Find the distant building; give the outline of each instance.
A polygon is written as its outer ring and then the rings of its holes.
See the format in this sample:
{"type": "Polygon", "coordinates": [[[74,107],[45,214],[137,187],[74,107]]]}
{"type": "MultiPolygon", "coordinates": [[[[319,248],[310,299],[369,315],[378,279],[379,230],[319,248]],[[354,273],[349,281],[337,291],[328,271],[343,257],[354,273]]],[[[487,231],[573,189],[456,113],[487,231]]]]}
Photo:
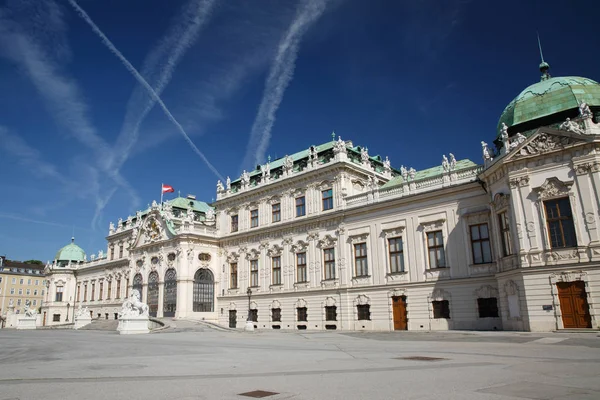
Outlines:
{"type": "MultiPolygon", "coordinates": [[[[116,318],[122,301],[134,288],[140,291],[153,316],[210,320],[231,327],[242,327],[248,317],[258,329],[416,330],[479,329],[546,331],[568,328],[599,328],[600,318],[600,85],[591,79],[576,77],[550,77],[547,63],[541,63],[542,78],[511,101],[502,114],[492,148],[482,141],[483,165],[442,154],[440,164],[421,171],[399,165],[394,168],[388,158],[370,155],[366,147],[338,137],[262,165],[232,181],[217,182],[217,201],[210,205],[190,195],[158,204],[109,226],[106,250],[87,259],[84,252],[73,243],[62,249],[47,267],[49,291],[42,309],[48,323],[64,323],[75,306],[87,305],[95,318],[116,318]]],[[[416,134],[421,132],[399,132],[398,138],[416,134]]],[[[411,151],[429,152],[426,146],[411,151]]]]}
{"type": "Polygon", "coordinates": [[[30,308],[40,309],[46,290],[46,285],[44,273],[44,265],[38,265],[6,260],[4,256],[0,256],[0,316],[5,316],[12,301],[15,313],[22,313],[27,302],[30,301],[30,308]]]}

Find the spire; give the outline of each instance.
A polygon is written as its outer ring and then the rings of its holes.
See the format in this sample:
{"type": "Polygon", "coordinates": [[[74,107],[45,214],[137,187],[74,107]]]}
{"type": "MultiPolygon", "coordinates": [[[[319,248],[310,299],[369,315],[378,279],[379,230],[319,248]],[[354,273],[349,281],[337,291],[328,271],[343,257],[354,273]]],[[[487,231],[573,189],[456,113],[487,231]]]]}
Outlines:
{"type": "Polygon", "coordinates": [[[331,138],[332,136],[332,141],[335,141],[335,135],[336,137],[335,132],[336,131],[332,131],[331,138]]]}
{"type": "Polygon", "coordinates": [[[542,81],[549,79],[551,76],[548,71],[550,67],[549,64],[544,61],[544,60],[541,43],[538,31],[537,34],[538,45],[540,53],[541,61],[539,68],[542,73],[541,80],[542,81]]]}
{"type": "Polygon", "coordinates": [[[73,244],[75,240],[75,239],[73,235],[71,239],[72,241],[73,244]]]}

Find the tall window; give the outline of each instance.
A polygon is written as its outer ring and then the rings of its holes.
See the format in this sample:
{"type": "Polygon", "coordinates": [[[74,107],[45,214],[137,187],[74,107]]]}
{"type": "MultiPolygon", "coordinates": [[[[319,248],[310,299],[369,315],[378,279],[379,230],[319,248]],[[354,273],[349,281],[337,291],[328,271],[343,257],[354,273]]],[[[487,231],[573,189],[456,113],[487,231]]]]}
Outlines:
{"type": "Polygon", "coordinates": [[[55,301],[58,302],[62,302],[63,300],[63,289],[65,289],[61,286],[57,286],[59,287],[56,287],[56,292],[55,301]]]}
{"type": "Polygon", "coordinates": [[[120,298],[121,288],[121,278],[119,278],[117,279],[116,288],[116,298],[118,299],[120,298]]]}
{"type": "Polygon", "coordinates": [[[370,320],[370,305],[366,304],[364,305],[357,305],[357,308],[358,320],[370,320]]]}
{"type": "Polygon", "coordinates": [[[281,220],[281,204],[279,203],[277,203],[272,205],[272,221],[273,223],[282,221],[281,220]]]}
{"type": "Polygon", "coordinates": [[[107,284],[107,299],[111,299],[112,283],[112,281],[108,281],[107,284]]]}
{"type": "Polygon", "coordinates": [[[95,283],[92,283],[91,288],[91,301],[94,301],[95,297],[95,283]]]}
{"type": "Polygon", "coordinates": [[[258,209],[255,209],[250,211],[251,224],[251,228],[258,227],[259,223],[258,209]]]}
{"type": "Polygon", "coordinates": [[[112,245],[110,248],[110,260],[113,260],[114,258],[114,248],[112,245]]]}
{"type": "Polygon", "coordinates": [[[281,309],[279,308],[272,308],[272,321],[275,322],[281,322],[281,309]]]}
{"type": "Polygon", "coordinates": [[[259,260],[255,259],[254,260],[250,260],[250,286],[253,287],[258,287],[259,283],[258,276],[258,261],[259,260]]]}
{"type": "Polygon", "coordinates": [[[336,306],[325,306],[325,320],[328,321],[336,321],[337,319],[337,310],[336,306]]]}
{"type": "Polygon", "coordinates": [[[446,267],[445,258],[443,238],[442,231],[436,231],[427,233],[428,242],[429,260],[430,268],[441,268],[446,267]]]}
{"type": "Polygon", "coordinates": [[[404,267],[403,244],[402,237],[388,239],[389,256],[390,264],[390,272],[395,273],[404,272],[404,267]]]}
{"type": "Polygon", "coordinates": [[[88,290],[87,292],[88,287],[87,284],[84,284],[84,293],[83,300],[84,302],[87,301],[87,294],[88,290]]]}
{"type": "Polygon", "coordinates": [[[252,309],[250,310],[249,311],[249,316],[251,321],[256,322],[257,322],[258,318],[258,310],[256,309],[252,309]]]}
{"type": "MultiPolygon", "coordinates": [[[[211,271],[205,268],[202,268],[196,271],[194,278],[193,297],[193,312],[214,312],[214,277],[211,271]]],[[[176,302],[176,293],[174,301],[176,302]]]]}
{"type": "Polygon", "coordinates": [[[306,197],[302,196],[295,199],[296,205],[296,217],[304,216],[306,213],[305,202],[305,198],[306,197]]]}
{"type": "Polygon", "coordinates": [[[448,300],[443,300],[439,301],[432,301],[433,310],[434,318],[437,319],[450,319],[449,302],[448,300]]]}
{"type": "Polygon", "coordinates": [[[479,298],[477,299],[479,315],[479,318],[498,318],[499,316],[497,302],[497,297],[492,297],[490,298],[479,298]]]}
{"type": "Polygon", "coordinates": [[[103,294],[103,282],[100,282],[99,285],[99,300],[102,300],[103,294]]]}
{"type": "Polygon", "coordinates": [[[335,252],[334,248],[323,249],[324,255],[325,277],[326,281],[328,279],[335,279],[336,276],[335,271],[335,252]]]}
{"type": "Polygon", "coordinates": [[[546,214],[548,230],[550,238],[551,248],[557,248],[576,247],[577,244],[571,208],[568,197],[550,200],[544,202],[546,214]]]}
{"type": "Polygon", "coordinates": [[[123,247],[122,243],[119,247],[119,258],[122,258],[123,256],[124,245],[123,247]]]}
{"type": "Polygon", "coordinates": [[[305,307],[298,307],[297,310],[297,321],[300,322],[307,322],[307,308],[305,307]]]}
{"type": "Polygon", "coordinates": [[[499,224],[500,229],[503,252],[503,256],[508,256],[512,254],[512,242],[510,228],[509,219],[506,211],[505,211],[498,214],[499,224]]]}
{"type": "Polygon", "coordinates": [[[492,261],[491,249],[489,236],[489,232],[487,223],[482,224],[474,225],[470,225],[471,242],[473,261],[474,264],[478,264],[491,263],[492,261]]]}
{"type": "Polygon", "coordinates": [[[333,209],[333,191],[332,189],[328,189],[323,191],[322,192],[322,203],[323,211],[333,209]]]}
{"type": "Polygon", "coordinates": [[[281,258],[282,257],[278,256],[276,257],[272,257],[272,284],[275,285],[280,285],[281,283],[281,258]]]}
{"type": "Polygon", "coordinates": [[[234,289],[238,287],[238,267],[237,263],[230,263],[230,289],[234,289]]]}
{"type": "Polygon", "coordinates": [[[368,269],[367,250],[366,243],[358,243],[354,245],[354,252],[356,276],[368,276],[368,269]]]}
{"type": "Polygon", "coordinates": [[[76,301],[78,302],[80,301],[80,297],[81,285],[79,285],[77,286],[76,301]]]}
{"type": "Polygon", "coordinates": [[[307,282],[307,273],[306,254],[307,253],[303,252],[301,253],[297,253],[296,257],[297,261],[297,282],[300,283],[307,282]]]}
{"type": "Polygon", "coordinates": [[[231,216],[231,232],[237,232],[238,230],[238,216],[237,214],[231,216]]]}

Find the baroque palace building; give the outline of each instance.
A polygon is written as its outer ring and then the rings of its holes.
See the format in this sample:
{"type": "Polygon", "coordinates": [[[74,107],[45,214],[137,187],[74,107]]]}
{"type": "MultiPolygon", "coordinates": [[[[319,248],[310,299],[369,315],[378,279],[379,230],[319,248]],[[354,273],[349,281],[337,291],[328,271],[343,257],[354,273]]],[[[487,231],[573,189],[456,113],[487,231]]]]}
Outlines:
{"type": "Polygon", "coordinates": [[[493,147],[482,142],[483,164],[444,155],[440,165],[418,171],[410,167],[393,168],[388,159],[370,155],[366,147],[338,138],[264,164],[232,181],[217,184],[217,200],[210,205],[191,196],[174,198],[110,225],[106,250],[88,258],[74,242],[61,249],[46,269],[48,290],[42,308],[44,325],[73,321],[74,307],[88,306],[94,318],[116,318],[124,297],[137,288],[153,316],[205,320],[231,327],[243,327],[249,317],[257,329],[358,330],[438,330],[459,329],[548,331],[571,328],[598,328],[600,323],[600,84],[582,77],[550,77],[547,63],[541,63],[542,80],[528,87],[507,106],[500,118],[493,147]]]}

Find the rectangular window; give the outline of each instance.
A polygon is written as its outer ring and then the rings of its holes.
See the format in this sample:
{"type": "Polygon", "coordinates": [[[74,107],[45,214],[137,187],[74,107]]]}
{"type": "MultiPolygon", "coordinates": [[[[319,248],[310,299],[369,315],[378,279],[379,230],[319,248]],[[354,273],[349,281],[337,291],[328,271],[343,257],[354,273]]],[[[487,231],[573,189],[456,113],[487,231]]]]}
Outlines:
{"type": "Polygon", "coordinates": [[[23,299],[18,299],[17,302],[17,306],[21,306],[22,300],[23,299]]]}
{"type": "Polygon", "coordinates": [[[479,298],[477,299],[479,315],[479,318],[498,318],[499,316],[497,302],[497,298],[493,297],[494,298],[479,298]]]}
{"type": "Polygon", "coordinates": [[[230,289],[234,289],[238,288],[238,264],[236,263],[230,263],[230,289]]]}
{"type": "Polygon", "coordinates": [[[325,278],[326,280],[331,279],[335,279],[336,276],[335,271],[335,252],[334,248],[323,249],[324,256],[325,278]]]}
{"type": "Polygon", "coordinates": [[[357,305],[358,320],[370,320],[370,305],[366,304],[367,305],[357,305]]]}
{"type": "Polygon", "coordinates": [[[26,289],[26,294],[29,295],[31,294],[31,290],[30,289],[26,289]]]}
{"type": "Polygon", "coordinates": [[[482,224],[474,225],[470,225],[471,242],[473,261],[474,264],[483,264],[492,262],[491,248],[489,236],[489,232],[487,223],[482,224]]]}
{"type": "Polygon", "coordinates": [[[354,245],[355,270],[356,276],[368,276],[368,267],[367,252],[366,243],[359,243],[354,245]]]}
{"type": "Polygon", "coordinates": [[[257,287],[259,286],[258,273],[258,260],[254,259],[255,260],[250,260],[250,277],[251,279],[250,283],[251,287],[257,287]]]}
{"type": "Polygon", "coordinates": [[[307,253],[303,252],[301,253],[297,253],[296,257],[297,261],[297,282],[300,283],[307,282],[307,267],[306,254],[307,253]]]}
{"type": "Polygon", "coordinates": [[[279,203],[277,203],[272,205],[272,221],[273,223],[282,221],[281,220],[281,204],[279,203]]]}
{"type": "Polygon", "coordinates": [[[53,322],[60,322],[60,314],[53,314],[53,322]]]}
{"type": "Polygon", "coordinates": [[[39,281],[37,278],[35,281],[35,285],[39,285],[39,281]]]}
{"type": "Polygon", "coordinates": [[[12,284],[16,284],[16,278],[12,278],[12,284]]]}
{"type": "Polygon", "coordinates": [[[58,302],[62,302],[63,300],[63,289],[65,289],[61,286],[57,286],[59,287],[56,287],[56,294],[55,301],[58,302]]]}
{"type": "Polygon", "coordinates": [[[35,289],[33,293],[35,297],[36,296],[38,295],[38,289],[35,289]]]}
{"type": "Polygon", "coordinates": [[[300,307],[298,308],[297,309],[297,321],[300,322],[307,322],[307,308],[305,307],[300,307]]]}
{"type": "Polygon", "coordinates": [[[237,214],[231,216],[231,232],[237,232],[238,230],[238,216],[237,214]]]}
{"type": "Polygon", "coordinates": [[[306,214],[305,203],[305,198],[306,197],[302,196],[295,199],[296,207],[296,217],[304,216],[306,214]]]}
{"type": "Polygon", "coordinates": [[[114,258],[114,247],[111,246],[110,249],[110,260],[113,260],[114,258]]]}
{"type": "Polygon", "coordinates": [[[498,214],[499,224],[500,229],[503,252],[503,256],[508,256],[512,254],[512,242],[510,228],[509,219],[506,211],[498,214]]]}
{"type": "Polygon", "coordinates": [[[119,258],[123,258],[123,253],[124,247],[125,246],[121,245],[119,247],[119,258]]]}
{"type": "Polygon", "coordinates": [[[23,289],[19,288],[21,289],[18,289],[18,294],[21,295],[23,294],[23,289]]]}
{"type": "Polygon", "coordinates": [[[273,308],[272,311],[272,322],[281,322],[281,309],[279,308],[273,308]]]}
{"type": "Polygon", "coordinates": [[[112,281],[108,281],[107,284],[107,299],[111,299],[112,283],[112,281]]]}
{"type": "Polygon", "coordinates": [[[79,302],[80,300],[80,293],[81,287],[79,284],[77,287],[76,297],[76,301],[79,302]]]}
{"type": "Polygon", "coordinates": [[[442,268],[446,267],[445,258],[443,238],[441,229],[440,231],[428,232],[427,235],[428,242],[429,262],[430,268],[442,268]]]}
{"type": "Polygon", "coordinates": [[[121,290],[121,280],[119,277],[117,280],[116,295],[116,299],[118,299],[120,298],[121,290]]]}
{"type": "Polygon", "coordinates": [[[257,227],[259,226],[259,222],[258,217],[259,219],[258,213],[258,209],[255,209],[250,211],[251,224],[251,228],[257,227]]]}
{"type": "Polygon", "coordinates": [[[13,295],[15,294],[15,288],[11,288],[10,290],[10,294],[13,295]]]}
{"type": "Polygon", "coordinates": [[[36,306],[37,305],[37,301],[35,298],[33,301],[33,305],[36,306]]]}
{"type": "Polygon", "coordinates": [[[251,309],[250,312],[250,320],[254,322],[257,322],[258,318],[258,310],[256,309],[251,309]]]}
{"type": "Polygon", "coordinates": [[[102,300],[103,298],[103,286],[104,286],[103,282],[100,282],[99,285],[99,300],[102,300]]]}
{"type": "Polygon", "coordinates": [[[27,285],[31,285],[32,283],[32,281],[33,280],[29,279],[28,278],[27,285]]]}
{"type": "Polygon", "coordinates": [[[545,201],[544,203],[546,214],[547,223],[551,246],[551,248],[561,248],[576,247],[577,245],[572,213],[569,197],[545,201]]]}
{"type": "Polygon", "coordinates": [[[402,237],[388,239],[389,256],[390,264],[390,272],[395,273],[404,272],[403,242],[402,237]]]}
{"type": "Polygon", "coordinates": [[[450,319],[449,302],[448,300],[443,300],[439,301],[434,301],[432,302],[434,318],[437,319],[450,319]]]}
{"type": "Polygon", "coordinates": [[[127,278],[126,281],[126,291],[125,296],[126,298],[129,297],[129,278],[127,278]]]}
{"type": "Polygon", "coordinates": [[[22,277],[19,281],[20,285],[23,285],[24,284],[24,280],[22,277]]]}
{"type": "Polygon", "coordinates": [[[329,210],[333,209],[333,191],[332,189],[329,189],[322,191],[322,203],[323,211],[329,210]]]}
{"type": "Polygon", "coordinates": [[[94,301],[95,295],[95,283],[92,283],[91,288],[91,299],[89,300],[94,301]]]}
{"type": "Polygon", "coordinates": [[[275,285],[281,285],[281,258],[282,257],[278,256],[276,257],[272,257],[272,284],[275,285]]]}
{"type": "Polygon", "coordinates": [[[336,306],[325,306],[325,317],[326,321],[336,321],[337,319],[337,310],[336,306]]]}

